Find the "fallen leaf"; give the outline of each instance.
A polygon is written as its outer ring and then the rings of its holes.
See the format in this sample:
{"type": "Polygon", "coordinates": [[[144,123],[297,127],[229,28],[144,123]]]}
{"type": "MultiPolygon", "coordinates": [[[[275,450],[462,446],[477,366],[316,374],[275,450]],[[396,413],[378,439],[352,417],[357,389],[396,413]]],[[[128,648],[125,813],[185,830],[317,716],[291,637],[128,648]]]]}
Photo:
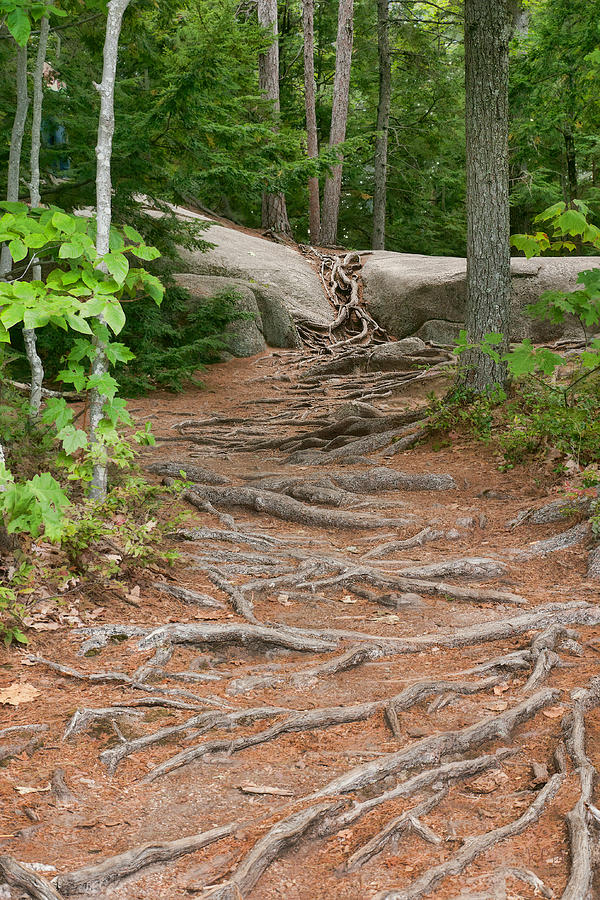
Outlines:
{"type": "Polygon", "coordinates": [[[238,785],[238,788],[244,793],[250,794],[284,796],[293,796],[293,791],[271,786],[257,785],[251,782],[249,782],[238,785]]]}
{"type": "Polygon", "coordinates": [[[509,685],[507,684],[499,684],[494,686],[493,691],[493,692],[496,696],[500,696],[509,689],[509,685]]]}
{"type": "Polygon", "coordinates": [[[40,691],[31,684],[24,682],[22,683],[16,682],[4,689],[0,690],[0,704],[8,704],[16,707],[22,703],[33,701],[36,697],[40,695],[40,691]]]}
{"type": "Polygon", "coordinates": [[[562,706],[554,706],[547,709],[543,710],[543,715],[548,718],[552,719],[559,718],[563,716],[565,712],[565,708],[562,706]]]}
{"type": "Polygon", "coordinates": [[[31,628],[36,631],[53,631],[59,629],[59,624],[54,622],[37,622],[30,625],[31,628]]]}
{"type": "Polygon", "coordinates": [[[345,604],[354,604],[358,602],[356,598],[352,598],[350,595],[346,595],[341,598],[341,602],[345,604]]]}
{"type": "Polygon", "coordinates": [[[48,785],[36,788],[27,786],[15,786],[15,789],[19,794],[24,795],[42,792],[47,792],[51,790],[50,782],[48,785]]]}

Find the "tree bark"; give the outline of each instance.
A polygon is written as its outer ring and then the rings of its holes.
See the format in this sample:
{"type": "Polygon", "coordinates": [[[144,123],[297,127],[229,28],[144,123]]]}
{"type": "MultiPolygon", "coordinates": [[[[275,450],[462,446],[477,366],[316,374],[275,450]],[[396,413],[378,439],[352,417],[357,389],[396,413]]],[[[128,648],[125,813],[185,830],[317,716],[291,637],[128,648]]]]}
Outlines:
{"type": "MultiPolygon", "coordinates": [[[[114,92],[119,41],[123,15],[129,4],[129,0],[109,0],[105,40],[103,52],[103,71],[101,84],[96,86],[100,96],[100,111],[96,151],[97,162],[96,177],[96,202],[97,224],[96,249],[99,258],[108,253],[112,213],[111,156],[115,122],[114,111],[114,92]]],[[[94,499],[104,499],[107,491],[107,463],[106,452],[96,439],[97,428],[103,417],[103,409],[106,398],[98,389],[90,391],[90,441],[99,452],[100,460],[94,464],[90,495],[94,499]]],[[[109,370],[103,340],[95,338],[96,352],[91,368],[91,375],[103,375],[109,370]]],[[[102,263],[98,268],[107,273],[106,265],[102,263]]]]}
{"type": "MultiPolygon", "coordinates": [[[[279,87],[279,58],[277,0],[257,0],[258,21],[261,26],[272,31],[273,40],[269,48],[259,56],[259,85],[261,90],[272,103],[274,112],[277,116],[280,110],[279,87]]],[[[264,190],[262,198],[262,227],[277,232],[281,232],[291,236],[291,229],[288,218],[285,197],[283,192],[271,192],[264,190]]]]}
{"type": "Polygon", "coordinates": [[[386,215],[388,138],[391,101],[391,60],[389,38],[389,0],[377,0],[378,14],[378,50],[379,72],[379,97],[377,119],[377,133],[375,145],[374,164],[373,224],[372,249],[385,249],[385,223],[386,215]]]}
{"type": "MultiPolygon", "coordinates": [[[[318,142],[315,95],[314,42],[314,0],[303,0],[304,63],[305,108],[306,112],[307,154],[309,158],[314,159],[318,157],[318,142]]],[[[310,239],[312,243],[318,243],[320,239],[320,202],[318,177],[314,176],[308,179],[309,207],[309,225],[310,239]]]]}
{"type": "MultiPolygon", "coordinates": [[[[504,337],[503,344],[497,347],[501,356],[508,345],[509,333],[510,289],[508,123],[508,70],[512,17],[507,0],[465,0],[465,71],[466,93],[467,195],[467,309],[466,324],[469,341],[477,343],[489,332],[501,333],[504,337]]],[[[468,353],[462,379],[466,387],[477,392],[482,392],[506,381],[506,365],[495,361],[477,349],[468,353]]]]}
{"type": "MultiPolygon", "coordinates": [[[[353,39],[353,0],[339,0],[338,27],[336,46],[336,67],[334,83],[331,125],[329,145],[332,149],[344,142],[346,134],[353,39]]],[[[321,231],[321,242],[326,245],[336,244],[342,179],[342,161],[331,169],[331,175],[327,177],[324,189],[321,231]]]]}
{"type": "MultiPolygon", "coordinates": [[[[49,31],[49,18],[45,15],[41,21],[33,87],[32,123],[30,163],[30,203],[32,210],[40,206],[40,163],[41,125],[43,98],[43,74],[49,31]]],[[[31,369],[30,418],[36,418],[41,406],[44,371],[42,361],[37,352],[35,329],[23,329],[23,333],[26,353],[31,369]]],[[[32,269],[33,280],[41,280],[41,267],[39,260],[35,257],[32,269]]]]}
{"type": "MultiPolygon", "coordinates": [[[[16,84],[16,107],[11,136],[7,177],[7,191],[6,200],[15,202],[19,200],[19,188],[21,152],[29,102],[27,88],[27,46],[17,47],[16,84]]],[[[0,278],[4,278],[12,270],[12,258],[7,244],[3,244],[0,256],[0,278]]]]}

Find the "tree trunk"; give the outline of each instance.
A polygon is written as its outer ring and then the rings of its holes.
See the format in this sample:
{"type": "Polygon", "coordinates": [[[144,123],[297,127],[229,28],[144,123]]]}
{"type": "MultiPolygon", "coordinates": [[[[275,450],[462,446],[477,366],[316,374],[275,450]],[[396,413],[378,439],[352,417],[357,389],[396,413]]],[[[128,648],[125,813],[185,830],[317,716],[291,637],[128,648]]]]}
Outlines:
{"type": "MultiPolygon", "coordinates": [[[[314,0],[303,0],[304,63],[304,74],[307,144],[307,153],[309,158],[314,159],[318,157],[318,142],[315,97],[314,42],[314,0]]],[[[319,185],[318,177],[314,176],[308,179],[309,207],[309,225],[310,239],[312,243],[318,243],[320,239],[320,208],[319,185]]]]}
{"type": "MultiPolygon", "coordinates": [[[[467,157],[467,331],[470,342],[478,342],[489,332],[503,333],[505,342],[497,348],[502,355],[508,345],[509,334],[510,286],[508,128],[508,68],[512,18],[507,0],[465,0],[466,137],[467,157]]],[[[506,380],[506,366],[475,350],[468,354],[467,366],[462,379],[467,388],[481,393],[506,380]]]]}
{"type": "MultiPolygon", "coordinates": [[[[334,84],[330,137],[329,144],[333,148],[344,142],[346,136],[353,37],[353,0],[339,0],[337,41],[336,42],[336,66],[334,84]]],[[[336,244],[342,179],[342,161],[331,169],[331,175],[327,177],[324,189],[321,231],[321,242],[326,245],[336,244]]]]}
{"type": "Polygon", "coordinates": [[[386,215],[388,136],[391,101],[391,60],[389,40],[389,0],[377,0],[378,12],[378,50],[379,72],[379,97],[377,119],[377,133],[375,146],[374,163],[373,225],[372,250],[385,249],[385,225],[386,215]]]}
{"type": "MultiPolygon", "coordinates": [[[[258,21],[261,26],[272,31],[273,40],[269,48],[259,56],[259,85],[261,90],[272,103],[274,112],[277,116],[280,110],[279,89],[279,56],[277,6],[277,0],[258,0],[257,5],[258,21]]],[[[291,236],[291,228],[288,220],[285,197],[282,192],[269,192],[264,190],[262,200],[262,227],[277,232],[282,232],[291,236]]]]}
{"type": "MultiPolygon", "coordinates": [[[[49,18],[45,15],[41,21],[33,88],[31,148],[30,161],[30,203],[32,210],[40,206],[40,162],[41,126],[43,95],[43,74],[49,31],[49,18]]],[[[30,418],[37,418],[41,405],[42,387],[44,375],[43,363],[37,352],[35,329],[23,329],[23,333],[26,353],[31,369],[30,418]]],[[[33,261],[32,274],[34,280],[41,280],[41,267],[37,258],[33,261]]]]}
{"type": "MultiPolygon", "coordinates": [[[[123,14],[129,4],[129,0],[109,0],[105,40],[103,52],[103,64],[102,83],[96,87],[100,95],[100,111],[96,150],[97,163],[96,176],[96,201],[97,223],[96,250],[99,257],[108,253],[112,212],[111,193],[111,165],[112,143],[115,123],[114,112],[114,92],[119,41],[123,14]]],[[[107,398],[94,388],[90,393],[90,441],[99,453],[100,459],[94,464],[90,495],[94,499],[104,499],[107,491],[107,461],[105,449],[96,442],[96,430],[103,417],[103,406],[107,398]]],[[[96,337],[96,352],[91,368],[92,375],[103,375],[109,370],[103,341],[96,337]]],[[[98,267],[107,274],[106,266],[102,264],[98,267]]]]}
{"type": "MultiPolygon", "coordinates": [[[[27,90],[27,46],[17,47],[16,85],[16,107],[11,136],[7,177],[7,193],[6,200],[11,201],[18,201],[19,191],[21,152],[29,102],[27,90]]],[[[0,278],[4,278],[12,270],[12,260],[7,244],[3,244],[0,256],[0,278]]]]}

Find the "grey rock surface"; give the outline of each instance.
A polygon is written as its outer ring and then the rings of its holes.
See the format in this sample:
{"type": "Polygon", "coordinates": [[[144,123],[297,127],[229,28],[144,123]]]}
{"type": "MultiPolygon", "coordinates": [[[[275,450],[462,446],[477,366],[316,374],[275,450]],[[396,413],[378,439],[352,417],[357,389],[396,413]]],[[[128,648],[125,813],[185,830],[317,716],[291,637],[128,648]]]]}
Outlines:
{"type": "Polygon", "coordinates": [[[204,239],[214,244],[214,248],[206,252],[191,251],[181,248],[180,253],[185,263],[184,270],[190,274],[226,276],[249,283],[258,299],[272,306],[283,305],[295,320],[313,322],[319,324],[328,324],[334,319],[334,311],[326,297],[317,273],[306,259],[295,249],[240,230],[213,224],[203,234],[204,239]]]}
{"type": "Polygon", "coordinates": [[[239,308],[251,314],[252,318],[240,320],[232,323],[227,327],[231,343],[229,348],[232,354],[239,357],[251,356],[264,351],[267,345],[275,347],[295,347],[299,345],[299,338],[292,318],[282,301],[276,302],[271,298],[266,298],[260,293],[255,292],[253,285],[243,280],[224,276],[198,275],[187,273],[179,273],[174,276],[176,282],[190,292],[191,298],[201,301],[225,292],[233,290],[237,296],[236,302],[239,308]]]}
{"type": "MultiPolygon", "coordinates": [[[[367,257],[363,270],[364,296],[372,315],[392,335],[400,339],[414,334],[423,339],[445,344],[452,344],[464,322],[466,298],[466,259],[450,257],[434,257],[383,251],[376,251],[367,257]]],[[[538,343],[565,337],[581,338],[581,330],[576,320],[569,320],[561,325],[531,319],[525,315],[525,306],[536,301],[545,290],[576,290],[578,273],[584,269],[600,267],[600,257],[531,258],[512,258],[512,282],[511,336],[514,341],[529,337],[538,343]]]]}

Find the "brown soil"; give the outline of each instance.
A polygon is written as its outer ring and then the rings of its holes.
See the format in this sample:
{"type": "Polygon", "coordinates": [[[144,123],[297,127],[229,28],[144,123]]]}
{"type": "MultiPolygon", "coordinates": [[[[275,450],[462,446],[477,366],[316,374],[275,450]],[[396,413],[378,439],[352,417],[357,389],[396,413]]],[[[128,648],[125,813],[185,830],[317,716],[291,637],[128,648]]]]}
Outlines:
{"type": "MultiPolygon", "coordinates": [[[[400,734],[392,734],[381,710],[363,721],[285,734],[239,752],[215,752],[148,783],[148,772],[177,753],[205,741],[236,738],[264,730],[282,717],[214,729],[199,737],[191,728],[125,757],[111,777],[99,753],[128,739],[181,723],[206,710],[234,711],[270,705],[299,711],[389,699],[418,680],[448,677],[504,654],[529,647],[533,633],[463,647],[384,656],[343,672],[313,678],[298,686],[288,679],[244,693],[228,691],[233,681],[249,675],[284,676],[319,665],[361,642],[348,637],[327,653],[294,652],[265,646],[175,644],[173,655],[146,684],[187,693],[176,698],[199,708],[138,707],[142,715],[98,719],[65,742],[61,737],[75,710],[126,706],[148,694],[127,684],[82,682],[30,661],[29,652],[86,674],[112,671],[131,675],[156,652],[137,650],[139,638],[111,641],[91,655],[81,656],[83,638],[71,624],[59,624],[57,630],[33,633],[28,651],[0,650],[0,688],[23,681],[40,691],[36,701],[0,706],[0,726],[47,724],[39,745],[4,760],[0,782],[0,850],[23,863],[53,866],[47,877],[84,867],[148,841],[174,840],[233,822],[239,824],[233,835],[166,865],[153,866],[96,894],[117,899],[209,897],[208,886],[228,881],[245,855],[277,821],[310,805],[309,796],[360,763],[381,759],[424,736],[465,727],[520,703],[530,670],[508,672],[497,688],[468,695],[446,694],[447,704],[434,710],[429,699],[398,713],[400,734]],[[59,768],[75,799],[63,801],[47,788],[59,768]],[[244,792],[248,784],[288,791],[289,795],[244,792]],[[181,672],[214,676],[214,680],[195,681],[181,672]]],[[[231,608],[231,600],[196,565],[193,557],[204,556],[234,585],[268,575],[244,570],[245,554],[279,554],[281,573],[297,565],[289,548],[309,556],[335,556],[360,564],[361,556],[378,543],[410,537],[428,524],[442,531],[459,528],[456,540],[441,539],[386,558],[387,571],[460,557],[500,558],[509,563],[505,574],[486,582],[449,581],[515,593],[526,598],[527,606],[458,602],[422,592],[422,605],[391,609],[353,593],[351,585],[316,587],[314,595],[286,585],[254,593],[254,614],[261,624],[355,631],[381,639],[450,632],[469,625],[509,618],[550,602],[597,601],[598,587],[585,579],[587,549],[582,545],[530,560],[511,561],[504,552],[559,533],[574,523],[505,528],[521,509],[552,499],[543,476],[521,470],[502,474],[486,446],[459,439],[437,453],[425,445],[384,459],[381,450],[371,456],[379,463],[409,473],[450,473],[458,484],[455,491],[365,494],[357,514],[412,518],[409,525],[374,530],[329,530],[294,524],[246,510],[228,509],[238,527],[283,542],[261,549],[219,541],[172,542],[183,555],[168,576],[170,582],[221,600],[222,610],[189,605],[150,587],[157,574],[149,572],[138,599],[106,595],[93,606],[68,595],[85,625],[229,624],[244,621],[231,608]],[[236,568],[222,551],[238,554],[242,564],[236,568]]],[[[515,750],[498,769],[450,784],[446,798],[422,820],[441,840],[431,844],[409,831],[352,874],[342,872],[344,861],[396,816],[420,802],[431,790],[381,804],[348,827],[325,836],[313,832],[277,856],[250,891],[230,894],[249,900],[365,900],[386,889],[405,889],[424,871],[458,853],[464,839],[515,820],[530,806],[543,783],[534,783],[533,761],[554,772],[553,754],[561,738],[561,717],[570,708],[570,690],[586,686],[598,670],[600,646],[594,627],[577,627],[583,655],[556,646],[562,665],[552,670],[543,684],[561,692],[555,701],[502,740],[487,742],[466,753],[469,758],[507,746],[515,750]]],[[[328,468],[284,464],[285,453],[231,450],[226,441],[299,431],[301,422],[278,426],[273,417],[283,412],[306,418],[331,412],[341,401],[333,386],[312,396],[296,392],[297,354],[270,352],[262,356],[213,366],[205,377],[207,388],[176,396],[159,393],[130,403],[136,422],[150,420],[159,439],[179,436],[173,426],[186,418],[240,417],[247,425],[210,425],[203,434],[217,443],[162,440],[144,452],[144,462],[169,461],[206,466],[240,484],[261,473],[323,478],[328,468]]],[[[484,853],[461,874],[442,880],[428,896],[440,899],[535,898],[537,890],[503,871],[509,866],[531,870],[559,897],[568,881],[570,860],[566,815],[578,798],[579,780],[570,763],[568,776],[535,825],[484,853]]],[[[600,711],[586,715],[587,753],[593,764],[600,765],[600,711]]],[[[346,805],[392,788],[410,773],[404,772],[342,798],[346,805]]],[[[423,395],[415,392],[381,401],[377,407],[386,414],[410,407],[423,395]]],[[[190,508],[189,524],[225,530],[215,514],[190,508]]],[[[347,473],[369,471],[365,463],[345,467],[347,473]]],[[[17,741],[12,736],[0,739],[0,748],[17,741]]]]}

